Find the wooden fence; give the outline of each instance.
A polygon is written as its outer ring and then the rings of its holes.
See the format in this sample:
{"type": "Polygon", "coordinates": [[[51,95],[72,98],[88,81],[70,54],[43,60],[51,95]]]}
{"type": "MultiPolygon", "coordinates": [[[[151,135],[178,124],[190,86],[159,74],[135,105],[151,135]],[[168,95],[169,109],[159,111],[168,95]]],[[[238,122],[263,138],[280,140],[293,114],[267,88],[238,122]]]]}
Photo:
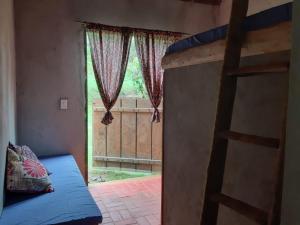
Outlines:
{"type": "Polygon", "coordinates": [[[161,171],[162,149],[162,116],[160,123],[152,123],[151,120],[153,110],[149,100],[138,98],[120,98],[112,110],[112,113],[114,118],[113,123],[108,126],[102,125],[101,120],[106,112],[100,99],[95,100],[93,104],[93,167],[112,167],[150,171],[161,171]]]}

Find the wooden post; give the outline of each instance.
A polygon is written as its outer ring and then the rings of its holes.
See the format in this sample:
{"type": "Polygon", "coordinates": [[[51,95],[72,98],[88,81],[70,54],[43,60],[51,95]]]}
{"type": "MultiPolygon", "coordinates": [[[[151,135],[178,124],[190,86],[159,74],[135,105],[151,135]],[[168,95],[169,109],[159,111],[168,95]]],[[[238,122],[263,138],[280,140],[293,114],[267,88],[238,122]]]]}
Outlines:
{"type": "Polygon", "coordinates": [[[299,164],[300,160],[300,153],[299,148],[300,144],[300,140],[299,136],[300,132],[300,65],[300,28],[300,1],[293,1],[293,30],[291,58],[290,69],[289,96],[288,104],[287,123],[286,149],[285,162],[284,186],[283,189],[282,216],[281,224],[286,225],[299,224],[300,218],[299,210],[300,206],[300,168],[299,164]]]}

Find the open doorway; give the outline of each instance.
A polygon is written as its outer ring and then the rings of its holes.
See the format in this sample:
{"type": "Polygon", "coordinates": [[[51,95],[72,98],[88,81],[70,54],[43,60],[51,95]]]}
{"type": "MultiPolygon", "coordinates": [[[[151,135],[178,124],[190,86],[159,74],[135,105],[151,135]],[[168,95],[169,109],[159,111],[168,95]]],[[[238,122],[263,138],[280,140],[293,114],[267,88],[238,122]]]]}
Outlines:
{"type": "Polygon", "coordinates": [[[89,93],[94,89],[95,97],[89,96],[89,132],[90,190],[101,210],[105,214],[103,223],[120,224],[146,224],[159,225],[161,214],[161,194],[162,180],[160,175],[162,164],[162,119],[160,115],[162,98],[163,72],[161,61],[168,47],[178,39],[181,34],[164,31],[159,31],[122,27],[114,27],[98,24],[87,24],[87,31],[89,42],[87,40],[88,70],[88,87],[89,93]],[[95,72],[97,83],[91,80],[94,78],[93,72],[95,72]],[[101,101],[97,92],[97,85],[101,94],[101,101]],[[121,175],[116,179],[116,173],[121,175]],[[147,96],[144,84],[147,88],[147,96]],[[149,94],[150,99],[146,98],[149,94]],[[91,48],[89,53],[89,44],[91,48]]]}
{"type": "Polygon", "coordinates": [[[97,86],[93,70],[89,42],[86,37],[87,63],[87,73],[88,131],[88,167],[89,187],[92,194],[104,215],[104,219],[103,223],[110,222],[139,223],[160,224],[161,190],[162,144],[162,119],[160,123],[152,123],[151,119],[153,111],[145,86],[134,42],[134,38],[132,38],[127,68],[124,81],[119,98],[112,111],[114,119],[112,124],[106,126],[100,123],[105,111],[97,86]]]}
{"type": "Polygon", "coordinates": [[[134,42],[132,37],[128,64],[124,81],[119,98],[112,111],[114,118],[113,123],[108,126],[102,125],[101,119],[106,111],[101,100],[94,75],[88,39],[87,37],[87,55],[88,105],[88,143],[89,183],[98,183],[123,179],[140,177],[160,174],[161,168],[162,144],[162,123],[151,123],[151,117],[153,110],[147,94],[134,42]]]}

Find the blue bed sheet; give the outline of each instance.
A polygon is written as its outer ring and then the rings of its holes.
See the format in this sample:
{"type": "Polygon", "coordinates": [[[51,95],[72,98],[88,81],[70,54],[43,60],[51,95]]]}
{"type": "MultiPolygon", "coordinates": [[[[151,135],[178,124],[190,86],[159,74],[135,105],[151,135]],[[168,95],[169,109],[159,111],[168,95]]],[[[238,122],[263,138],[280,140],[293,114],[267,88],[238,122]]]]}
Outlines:
{"type": "MultiPolygon", "coordinates": [[[[286,4],[275,7],[261,12],[251,16],[247,17],[243,25],[244,30],[248,32],[265,28],[283,22],[292,20],[292,2],[286,4]]],[[[169,54],[182,51],[186,49],[206,44],[211,43],[218,40],[225,39],[227,33],[228,25],[224,25],[202,33],[200,33],[177,42],[172,45],[167,49],[166,54],[169,54]]]]}
{"type": "Polygon", "coordinates": [[[71,155],[67,155],[63,156],[60,156],[42,159],[42,162],[52,174],[50,177],[56,192],[38,195],[8,195],[3,213],[0,219],[0,225],[37,225],[60,224],[81,224],[87,225],[91,223],[96,224],[102,222],[102,217],[101,213],[87,188],[75,161],[71,155]]]}

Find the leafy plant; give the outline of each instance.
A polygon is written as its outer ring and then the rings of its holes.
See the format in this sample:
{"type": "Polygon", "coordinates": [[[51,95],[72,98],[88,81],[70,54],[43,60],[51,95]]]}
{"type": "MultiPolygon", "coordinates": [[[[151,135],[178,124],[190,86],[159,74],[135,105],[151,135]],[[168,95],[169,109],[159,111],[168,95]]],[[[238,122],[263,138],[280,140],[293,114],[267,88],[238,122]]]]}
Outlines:
{"type": "Polygon", "coordinates": [[[147,94],[144,82],[140,65],[135,46],[134,41],[134,39],[132,39],[131,48],[130,46],[130,51],[127,68],[123,85],[121,91],[120,95],[123,96],[139,97],[143,98],[147,98],[147,94]]]}

